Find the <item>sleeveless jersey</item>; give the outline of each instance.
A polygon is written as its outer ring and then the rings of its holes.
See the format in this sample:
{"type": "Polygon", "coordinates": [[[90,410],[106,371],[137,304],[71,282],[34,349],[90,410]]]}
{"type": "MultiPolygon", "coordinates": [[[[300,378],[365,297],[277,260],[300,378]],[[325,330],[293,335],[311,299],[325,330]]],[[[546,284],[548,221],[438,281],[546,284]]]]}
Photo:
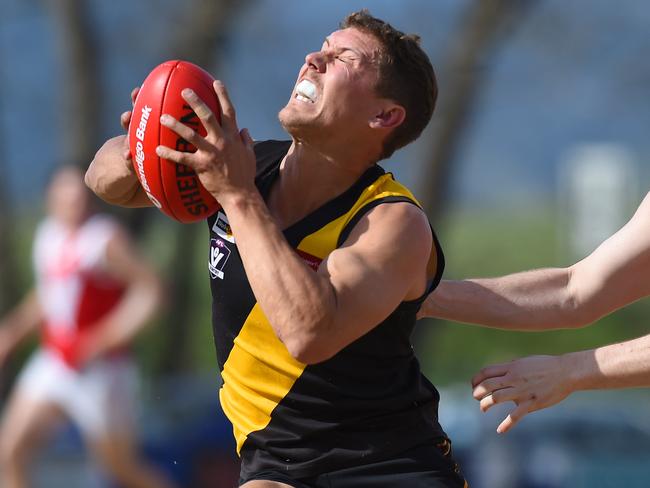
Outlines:
{"type": "MultiPolygon", "coordinates": [[[[431,261],[433,279],[426,293],[417,300],[402,303],[383,322],[324,362],[307,366],[294,359],[277,337],[254,297],[225,214],[220,211],[208,219],[210,230],[209,274],[211,279],[213,327],[218,360],[223,380],[220,397],[223,410],[232,423],[238,451],[242,458],[242,474],[271,468],[298,477],[311,476],[375,460],[388,458],[415,446],[446,436],[437,421],[438,391],[422,374],[410,342],[410,337],[421,302],[439,282],[444,265],[444,259],[434,234],[435,247],[431,261]]],[[[369,210],[379,204],[402,201],[418,204],[408,190],[376,165],[366,171],[352,187],[284,231],[285,239],[314,270],[328,254],[343,243],[358,220],[369,210]]],[[[291,143],[284,141],[267,141],[256,144],[257,169],[256,184],[265,200],[291,143]]]]}
{"type": "Polygon", "coordinates": [[[39,226],[36,232],[33,251],[33,261],[36,278],[36,289],[44,317],[43,342],[45,347],[55,351],[69,366],[73,367],[83,345],[80,340],[83,334],[93,328],[103,316],[111,311],[119,301],[125,288],[106,273],[105,258],[107,245],[116,230],[117,224],[108,217],[96,215],[87,219],[82,226],[74,231],[62,226],[53,219],[46,219],[39,226]]]}

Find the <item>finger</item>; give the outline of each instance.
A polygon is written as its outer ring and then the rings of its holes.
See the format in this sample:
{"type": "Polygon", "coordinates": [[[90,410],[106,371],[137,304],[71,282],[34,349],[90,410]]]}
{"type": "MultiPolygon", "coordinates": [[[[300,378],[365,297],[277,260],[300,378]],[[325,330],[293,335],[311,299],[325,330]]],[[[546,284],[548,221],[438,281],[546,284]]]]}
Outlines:
{"type": "Polygon", "coordinates": [[[225,86],[220,80],[214,80],[213,87],[218,97],[221,109],[221,124],[224,129],[233,131],[237,130],[236,112],[234,106],[231,101],[225,86]]]}
{"type": "Polygon", "coordinates": [[[128,130],[132,114],[132,112],[130,111],[126,111],[121,114],[120,119],[120,123],[122,127],[124,130],[128,130]]]}
{"type": "Polygon", "coordinates": [[[254,142],[253,138],[252,138],[248,129],[246,128],[245,128],[240,131],[240,136],[242,141],[246,146],[249,150],[253,150],[254,142]]]}
{"type": "Polygon", "coordinates": [[[177,151],[165,146],[156,146],[156,154],[161,158],[176,163],[183,164],[195,170],[197,165],[194,159],[194,153],[192,153],[177,151]]]}
{"type": "Polygon", "coordinates": [[[477,400],[481,400],[483,397],[492,392],[504,388],[514,386],[506,381],[506,375],[486,379],[474,387],[473,392],[473,397],[477,400]]]}
{"type": "Polygon", "coordinates": [[[497,433],[501,434],[506,432],[516,425],[529,411],[530,402],[523,402],[517,406],[514,410],[510,412],[506,418],[501,422],[497,428],[497,433]]]}
{"type": "Polygon", "coordinates": [[[140,87],[134,87],[136,88],[132,89],[130,96],[131,96],[132,105],[135,105],[135,101],[140,90],[140,87]]]}
{"type": "Polygon", "coordinates": [[[513,388],[506,388],[494,391],[482,397],[479,403],[480,409],[484,412],[488,411],[494,405],[508,401],[515,401],[519,400],[517,391],[513,388]]]}
{"type": "Polygon", "coordinates": [[[191,89],[186,88],[181,91],[182,97],[190,106],[194,112],[199,118],[209,135],[210,134],[221,135],[222,130],[214,114],[204,101],[191,89]]]}
{"type": "Polygon", "coordinates": [[[129,135],[127,133],[124,138],[124,141],[123,145],[124,149],[123,153],[123,157],[127,162],[131,162],[132,156],[130,149],[129,135]]]}
{"type": "Polygon", "coordinates": [[[497,364],[495,365],[487,366],[479,371],[472,379],[472,388],[489,378],[503,376],[508,372],[508,364],[497,364]]]}
{"type": "Polygon", "coordinates": [[[209,143],[194,130],[183,124],[173,117],[167,114],[163,114],[160,118],[161,124],[174,132],[186,141],[193,145],[198,149],[208,149],[209,143]]]}

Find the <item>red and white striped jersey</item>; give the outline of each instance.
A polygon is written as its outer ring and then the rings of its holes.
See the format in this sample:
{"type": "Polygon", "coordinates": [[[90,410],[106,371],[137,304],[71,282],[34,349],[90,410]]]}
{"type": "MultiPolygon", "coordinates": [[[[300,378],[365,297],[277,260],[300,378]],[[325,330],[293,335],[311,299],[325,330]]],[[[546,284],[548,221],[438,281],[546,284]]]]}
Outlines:
{"type": "Polygon", "coordinates": [[[33,260],[36,277],[36,289],[44,315],[44,329],[43,340],[45,346],[59,353],[66,362],[73,366],[83,347],[82,336],[94,327],[120,300],[125,288],[124,284],[117,281],[108,274],[106,259],[107,245],[118,228],[118,224],[108,216],[96,215],[90,217],[77,229],[72,231],[52,219],[45,219],[37,229],[33,251],[33,260]]]}

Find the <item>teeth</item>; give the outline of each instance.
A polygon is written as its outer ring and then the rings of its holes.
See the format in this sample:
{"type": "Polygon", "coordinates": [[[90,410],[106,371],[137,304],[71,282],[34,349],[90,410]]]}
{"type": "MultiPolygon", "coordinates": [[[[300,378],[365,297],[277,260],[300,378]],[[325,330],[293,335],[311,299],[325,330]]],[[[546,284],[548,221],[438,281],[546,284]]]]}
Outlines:
{"type": "Polygon", "coordinates": [[[314,84],[310,81],[305,79],[300,82],[296,87],[296,98],[302,101],[309,101],[313,103],[316,97],[316,88],[314,84]]]}

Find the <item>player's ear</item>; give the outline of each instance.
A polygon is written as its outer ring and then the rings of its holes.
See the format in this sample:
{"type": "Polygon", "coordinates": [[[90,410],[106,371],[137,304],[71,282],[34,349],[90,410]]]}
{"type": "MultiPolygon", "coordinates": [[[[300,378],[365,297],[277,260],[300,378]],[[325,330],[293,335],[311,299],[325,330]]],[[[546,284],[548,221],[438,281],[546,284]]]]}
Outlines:
{"type": "Polygon", "coordinates": [[[381,107],[379,111],[375,113],[375,114],[370,121],[370,127],[378,129],[392,129],[402,124],[406,116],[406,109],[400,105],[393,103],[387,103],[381,107]]]}

